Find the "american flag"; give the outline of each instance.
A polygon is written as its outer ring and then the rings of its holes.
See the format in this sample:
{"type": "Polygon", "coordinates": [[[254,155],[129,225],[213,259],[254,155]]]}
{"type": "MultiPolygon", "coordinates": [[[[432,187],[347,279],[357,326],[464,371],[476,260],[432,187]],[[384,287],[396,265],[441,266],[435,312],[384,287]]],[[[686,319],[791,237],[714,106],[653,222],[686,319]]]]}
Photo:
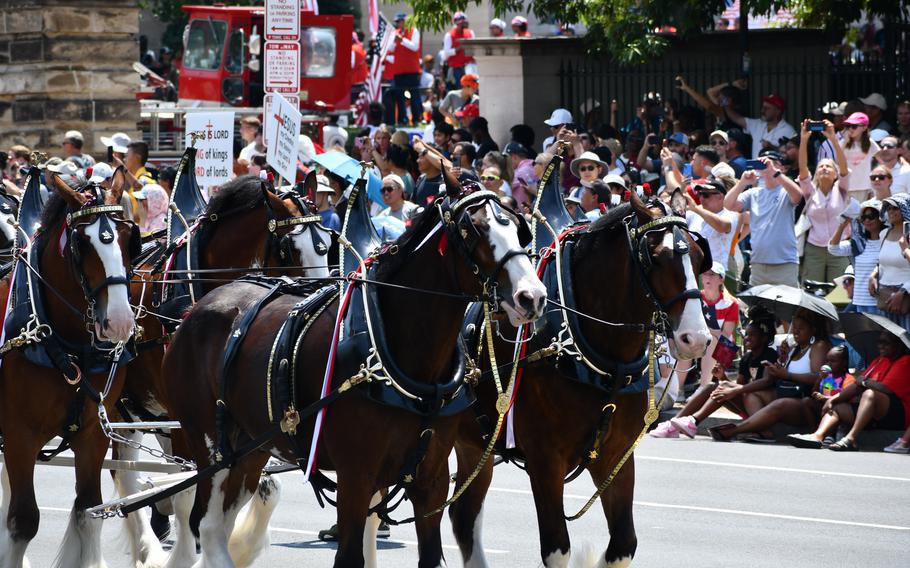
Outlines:
{"type": "Polygon", "coordinates": [[[378,0],[368,0],[368,11],[370,32],[374,37],[377,35],[379,26],[379,11],[378,0]]]}
{"type": "Polygon", "coordinates": [[[302,0],[302,4],[301,9],[312,12],[317,15],[319,14],[319,9],[317,0],[302,0]]]}
{"type": "Polygon", "coordinates": [[[381,83],[385,59],[391,49],[395,44],[395,36],[394,29],[388,23],[384,16],[379,13],[377,31],[374,37],[376,44],[367,54],[372,58],[369,73],[364,85],[364,90],[359,96],[355,104],[356,112],[355,123],[360,126],[367,125],[367,112],[369,103],[380,99],[381,83]]]}

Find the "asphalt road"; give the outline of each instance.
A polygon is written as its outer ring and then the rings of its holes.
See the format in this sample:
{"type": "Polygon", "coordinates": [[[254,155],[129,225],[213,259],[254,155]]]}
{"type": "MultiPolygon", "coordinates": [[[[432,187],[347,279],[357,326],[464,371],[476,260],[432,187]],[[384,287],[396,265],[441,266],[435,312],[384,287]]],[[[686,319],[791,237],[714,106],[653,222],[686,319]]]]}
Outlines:
{"type": "MultiPolygon", "coordinates": [[[[700,437],[695,440],[645,440],[637,453],[636,520],[639,547],[634,566],[764,567],[768,566],[893,568],[910,564],[910,456],[870,452],[839,454],[825,450],[799,450],[785,446],[756,446],[739,443],[721,444],[700,437]]],[[[491,567],[536,566],[541,565],[533,503],[525,473],[511,466],[497,466],[484,517],[484,543],[491,567]]],[[[283,498],[272,520],[272,546],[257,566],[331,567],[334,547],[315,538],[318,531],[334,523],[334,510],[318,508],[310,488],[302,485],[299,473],[282,474],[283,498]]],[[[39,467],[36,476],[37,494],[42,517],[39,533],[28,549],[33,568],[50,566],[66,524],[73,483],[72,471],[63,468],[39,467]]],[[[379,542],[380,566],[416,566],[416,540],[412,527],[395,527],[391,539],[379,542]]],[[[574,547],[590,544],[602,552],[608,541],[606,523],[598,506],[570,527],[574,547]]],[[[106,521],[103,534],[106,559],[111,568],[129,566],[120,535],[121,521],[106,521]]],[[[576,511],[594,490],[590,479],[580,479],[566,488],[566,509],[576,511]]],[[[461,564],[447,521],[442,530],[449,567],[461,564]]],[[[114,493],[109,478],[105,475],[105,495],[114,493]]]]}

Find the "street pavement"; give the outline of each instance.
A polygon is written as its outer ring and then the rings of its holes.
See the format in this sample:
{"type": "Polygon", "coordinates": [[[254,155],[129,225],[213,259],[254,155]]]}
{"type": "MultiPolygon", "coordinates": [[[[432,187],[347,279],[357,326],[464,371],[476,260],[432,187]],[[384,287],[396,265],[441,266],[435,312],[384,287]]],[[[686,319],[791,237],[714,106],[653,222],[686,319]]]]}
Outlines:
{"type": "MultiPolygon", "coordinates": [[[[646,438],[636,453],[637,478],[635,516],[639,545],[634,567],[761,567],[768,566],[893,568],[910,564],[910,456],[885,454],[877,451],[841,454],[823,450],[802,450],[780,445],[721,444],[701,436],[695,439],[661,440],[646,438]]],[[[484,515],[484,545],[490,567],[541,566],[532,496],[526,474],[511,465],[497,466],[484,515]]],[[[316,532],[334,523],[334,509],[320,509],[298,472],[281,474],[283,496],[272,522],[272,545],[256,566],[286,566],[331,567],[334,545],[318,541],[316,532]]],[[[41,516],[39,533],[28,549],[33,568],[50,566],[66,524],[73,482],[71,469],[39,466],[35,477],[41,516]]],[[[392,527],[392,537],[379,543],[379,566],[396,567],[417,566],[416,536],[411,526],[392,527]]],[[[586,544],[602,552],[608,541],[606,522],[598,505],[569,527],[575,550],[586,544]]],[[[111,568],[128,567],[120,519],[105,522],[103,537],[106,560],[111,568]]],[[[574,513],[594,491],[590,478],[581,478],[566,488],[566,513],[574,513]]],[[[448,566],[462,565],[446,518],[442,529],[448,566]]],[[[104,475],[105,495],[114,494],[109,476],[104,475]]],[[[411,515],[406,505],[394,517],[411,515]]]]}

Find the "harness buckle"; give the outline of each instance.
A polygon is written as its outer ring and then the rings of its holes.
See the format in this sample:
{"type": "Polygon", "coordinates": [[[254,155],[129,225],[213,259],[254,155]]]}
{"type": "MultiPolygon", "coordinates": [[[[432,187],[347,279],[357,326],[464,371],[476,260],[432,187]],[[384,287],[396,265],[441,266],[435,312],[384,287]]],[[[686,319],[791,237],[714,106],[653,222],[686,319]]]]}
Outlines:
{"type": "Polygon", "coordinates": [[[81,370],[78,365],[70,361],[70,364],[76,372],[76,377],[73,379],[71,379],[64,374],[64,379],[69,385],[74,386],[80,383],[82,379],[82,375],[81,370]]]}
{"type": "Polygon", "coordinates": [[[296,435],[296,429],[300,422],[300,417],[298,412],[292,403],[285,412],[280,424],[280,430],[284,433],[291,435],[296,435]]]}

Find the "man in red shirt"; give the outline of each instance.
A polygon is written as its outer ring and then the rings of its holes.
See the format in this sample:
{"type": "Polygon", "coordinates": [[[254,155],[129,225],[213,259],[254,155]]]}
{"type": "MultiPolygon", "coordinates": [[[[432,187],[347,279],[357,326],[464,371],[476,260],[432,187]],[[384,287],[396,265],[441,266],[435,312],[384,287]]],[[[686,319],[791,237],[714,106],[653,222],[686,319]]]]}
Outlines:
{"type": "Polygon", "coordinates": [[[386,124],[408,124],[406,91],[410,93],[411,121],[415,124],[421,121],[422,111],[422,100],[419,87],[422,74],[421,55],[421,40],[419,30],[406,26],[407,15],[403,13],[397,13],[394,22],[395,43],[391,48],[387,58],[387,65],[392,65],[393,71],[391,90],[393,97],[394,105],[389,105],[386,109],[386,124]]]}
{"type": "Polygon", "coordinates": [[[473,31],[469,29],[469,23],[466,16],[463,12],[459,11],[453,15],[453,21],[454,27],[444,36],[443,47],[443,54],[447,63],[453,74],[454,84],[459,85],[462,76],[466,73],[465,69],[466,65],[475,64],[475,59],[465,54],[464,49],[461,45],[461,40],[466,39],[470,39],[475,37],[473,31]]]}

